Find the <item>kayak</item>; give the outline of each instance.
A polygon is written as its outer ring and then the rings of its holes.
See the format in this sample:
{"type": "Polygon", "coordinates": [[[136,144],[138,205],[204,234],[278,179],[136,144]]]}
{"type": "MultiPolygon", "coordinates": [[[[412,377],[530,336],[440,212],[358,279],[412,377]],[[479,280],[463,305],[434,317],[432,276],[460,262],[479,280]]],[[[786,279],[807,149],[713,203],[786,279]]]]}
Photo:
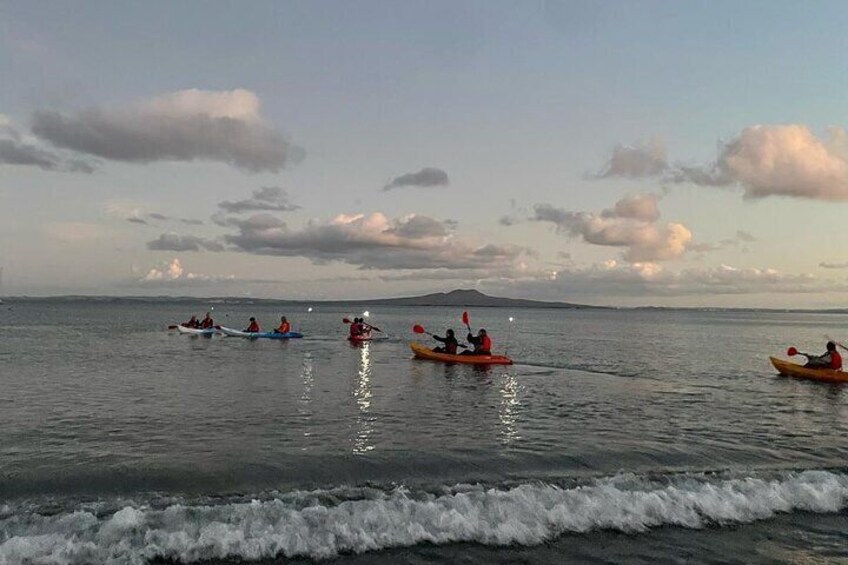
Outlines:
{"type": "Polygon", "coordinates": [[[774,357],[770,357],[770,361],[780,374],[793,377],[820,381],[834,383],[848,383],[848,373],[842,371],[829,369],[819,369],[807,368],[801,365],[782,360],[774,357]]]}
{"type": "Polygon", "coordinates": [[[437,361],[447,363],[453,363],[479,365],[510,365],[514,363],[510,358],[500,355],[458,355],[434,352],[428,347],[420,343],[412,343],[410,346],[416,358],[437,361]]]}
{"type": "Polygon", "coordinates": [[[361,343],[365,342],[372,341],[371,333],[362,334],[357,336],[350,335],[347,339],[352,343],[361,343]]]}
{"type": "Polygon", "coordinates": [[[190,328],[180,325],[176,326],[176,328],[179,332],[183,334],[198,335],[211,336],[219,331],[215,328],[208,328],[204,329],[194,328],[190,328]]]}
{"type": "Polygon", "coordinates": [[[235,337],[239,337],[253,339],[261,339],[259,338],[281,340],[302,338],[303,334],[296,332],[279,333],[277,332],[245,332],[222,326],[220,326],[220,331],[228,336],[235,337]]]}

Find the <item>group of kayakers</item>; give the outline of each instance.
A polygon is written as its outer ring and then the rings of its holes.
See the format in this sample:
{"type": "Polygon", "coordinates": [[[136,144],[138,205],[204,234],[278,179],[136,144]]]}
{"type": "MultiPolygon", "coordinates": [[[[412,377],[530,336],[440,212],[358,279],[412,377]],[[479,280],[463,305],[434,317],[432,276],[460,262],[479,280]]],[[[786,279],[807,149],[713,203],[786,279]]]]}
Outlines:
{"type": "MultiPolygon", "coordinates": [[[[188,321],[181,324],[184,327],[194,329],[210,329],[216,327],[213,319],[208,311],[202,320],[198,320],[196,315],[192,315],[188,321]]],[[[274,333],[286,334],[291,332],[291,325],[286,316],[281,316],[280,325],[271,331],[274,333]]],[[[248,333],[261,333],[262,329],[255,317],[250,317],[248,327],[242,331],[248,333]]]]}
{"type": "Polygon", "coordinates": [[[459,344],[453,329],[448,329],[444,337],[433,335],[431,337],[444,345],[432,349],[434,352],[454,355],[458,354],[458,348],[462,347],[466,349],[459,355],[491,355],[492,347],[492,341],[485,329],[480,329],[476,335],[468,333],[466,339],[473,347],[469,350],[465,344],[459,344]]]}
{"type": "Polygon", "coordinates": [[[364,318],[358,317],[354,317],[350,324],[349,331],[349,338],[352,340],[361,340],[369,337],[374,329],[375,327],[365,322],[364,318]]]}
{"type": "Polygon", "coordinates": [[[205,316],[202,320],[198,320],[196,315],[192,315],[188,321],[181,324],[184,327],[194,329],[206,329],[213,328],[215,325],[210,312],[207,312],[205,316]]]}

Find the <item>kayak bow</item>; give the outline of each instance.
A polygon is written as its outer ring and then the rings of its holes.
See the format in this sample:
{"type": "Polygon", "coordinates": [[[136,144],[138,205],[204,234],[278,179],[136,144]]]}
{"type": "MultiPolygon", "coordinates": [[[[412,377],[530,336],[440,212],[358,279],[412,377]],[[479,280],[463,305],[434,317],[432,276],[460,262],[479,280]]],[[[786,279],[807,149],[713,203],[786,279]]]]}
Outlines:
{"type": "Polygon", "coordinates": [[[190,328],[180,325],[175,326],[179,333],[193,335],[200,335],[209,336],[213,335],[219,331],[215,328],[208,328],[204,329],[194,328],[190,328]]]}

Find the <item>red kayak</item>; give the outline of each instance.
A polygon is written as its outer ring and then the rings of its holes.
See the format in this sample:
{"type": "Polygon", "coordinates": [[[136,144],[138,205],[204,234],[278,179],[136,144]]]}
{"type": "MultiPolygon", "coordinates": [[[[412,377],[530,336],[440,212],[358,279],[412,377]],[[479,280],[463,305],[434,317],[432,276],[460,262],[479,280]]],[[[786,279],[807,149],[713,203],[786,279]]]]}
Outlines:
{"type": "Polygon", "coordinates": [[[358,335],[352,335],[347,338],[352,343],[361,343],[365,342],[372,341],[372,336],[370,332],[358,335]]]}

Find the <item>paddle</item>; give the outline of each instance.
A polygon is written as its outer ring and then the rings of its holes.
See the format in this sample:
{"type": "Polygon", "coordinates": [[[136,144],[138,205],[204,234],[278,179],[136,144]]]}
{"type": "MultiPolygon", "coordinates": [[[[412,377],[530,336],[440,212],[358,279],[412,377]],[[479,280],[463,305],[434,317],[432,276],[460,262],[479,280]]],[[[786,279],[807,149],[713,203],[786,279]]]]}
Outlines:
{"type": "MultiPolygon", "coordinates": [[[[379,332],[384,333],[382,330],[377,327],[363,322],[364,325],[367,326],[371,329],[379,332]]],[[[343,318],[343,323],[345,324],[349,324],[353,323],[350,319],[346,318],[343,318]]]]}
{"type": "Polygon", "coordinates": [[[800,355],[804,356],[808,358],[810,357],[810,355],[800,352],[793,346],[788,348],[787,353],[788,356],[793,356],[800,355]]]}
{"type": "Polygon", "coordinates": [[[467,311],[463,311],[462,316],[462,320],[463,324],[465,324],[468,330],[468,333],[471,333],[470,322],[469,316],[467,311]]]}
{"type": "MultiPolygon", "coordinates": [[[[413,332],[417,334],[425,334],[435,338],[435,335],[431,333],[426,331],[424,327],[416,323],[413,327],[413,332]]],[[[467,348],[467,346],[463,344],[456,344],[462,348],[467,348]]]]}
{"type": "Polygon", "coordinates": [[[829,336],[825,336],[828,341],[831,341],[842,349],[846,351],[848,351],[848,347],[837,341],[836,341],[829,336]]]}
{"type": "Polygon", "coordinates": [[[176,325],[169,325],[168,328],[170,330],[176,329],[180,326],[176,325]]]}

